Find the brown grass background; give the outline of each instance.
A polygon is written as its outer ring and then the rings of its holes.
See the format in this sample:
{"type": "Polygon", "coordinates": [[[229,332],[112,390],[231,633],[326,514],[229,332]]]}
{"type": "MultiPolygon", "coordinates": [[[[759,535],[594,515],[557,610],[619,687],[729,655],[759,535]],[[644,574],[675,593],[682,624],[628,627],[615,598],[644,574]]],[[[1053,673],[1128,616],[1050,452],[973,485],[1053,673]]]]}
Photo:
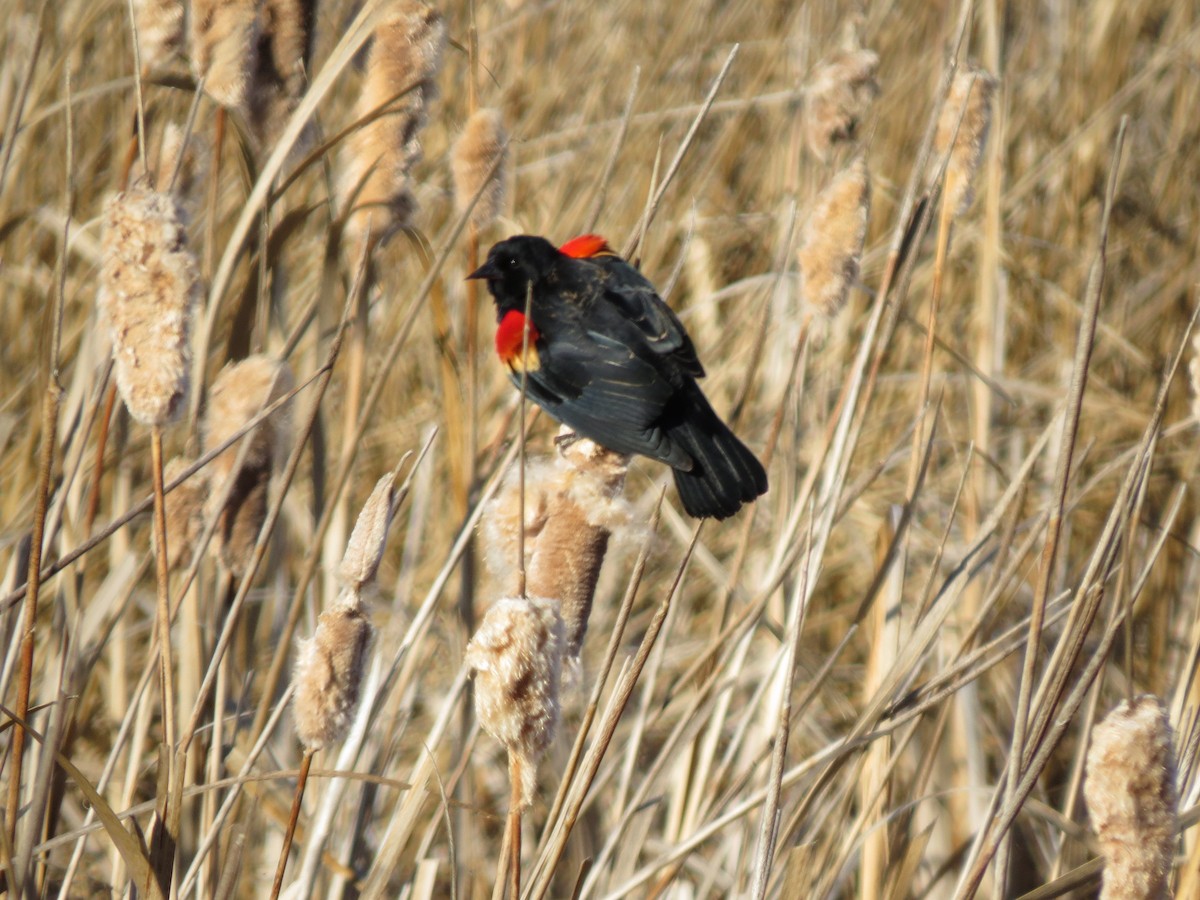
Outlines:
{"type": "MultiPolygon", "coordinates": [[[[501,108],[512,140],[512,181],[502,218],[482,234],[483,245],[520,231],[563,241],[591,224],[623,246],[677,149],[735,43],[738,54],[639,247],[640,264],[689,327],[709,374],[704,389],[723,414],[744,398],[737,431],[760,451],[783,404],[769,494],[735,521],[705,524],[660,638],[606,754],[548,895],[569,896],[587,859],[582,896],[747,896],[783,692],[794,702],[770,894],[789,897],[952,897],[974,857],[972,841],[998,817],[988,806],[1007,767],[1025,637],[1061,441],[1058,426],[993,531],[980,530],[1065,402],[1120,117],[1130,117],[1108,235],[1105,278],[1036,672],[1070,635],[1083,639],[1081,659],[1065,669],[1067,691],[1099,649],[1099,675],[1048,757],[979,896],[1021,896],[1095,857],[1077,778],[1092,721],[1128,693],[1153,692],[1167,703],[1177,735],[1181,824],[1176,889],[1200,892],[1195,833],[1195,663],[1200,645],[1195,491],[1196,434],[1184,360],[1156,425],[1154,402],[1196,306],[1200,231],[1200,7],[1168,0],[973,4],[964,55],[1000,77],[992,129],[971,209],[954,224],[939,315],[932,392],[936,416],[927,469],[894,555],[884,553],[906,492],[933,264],[932,228],[889,300],[901,317],[865,350],[880,356],[878,380],[850,444],[831,457],[822,450],[862,342],[961,10],[945,3],[536,2],[478,5],[479,104],[501,108]],[[804,331],[794,272],[794,243],[814,194],[858,151],[867,154],[874,197],[861,279],[836,320],[804,331]],[[823,162],[804,147],[801,84],[855,20],[862,44],[878,53],[881,92],[852,145],[823,162]],[[1074,629],[1065,614],[1086,595],[1101,598],[1096,623],[1074,629]],[[611,179],[602,179],[636,77],[631,114],[611,179]],[[789,633],[800,623],[796,680],[781,683],[789,633]],[[911,634],[939,610],[947,620],[910,656],[911,634]],[[1131,605],[1132,627],[1106,648],[1101,635],[1131,605]],[[794,349],[806,340],[795,390],[785,394],[794,349]],[[1143,468],[1134,493],[1121,496],[1122,479],[1143,468]],[[1119,521],[1111,546],[1101,543],[1110,513],[1119,521]],[[1098,575],[1084,579],[1095,553],[1107,553],[1098,575]]],[[[355,514],[378,478],[441,429],[398,510],[373,609],[377,677],[389,676],[352,755],[318,754],[287,879],[326,896],[489,896],[508,799],[503,751],[477,730],[458,672],[468,634],[459,614],[460,576],[467,571],[478,611],[500,594],[483,567],[450,566],[462,518],[456,506],[451,391],[462,391],[466,250],[461,237],[431,282],[454,327],[446,366],[428,301],[412,307],[456,221],[448,153],[467,116],[469,4],[442,6],[450,38],[414,181],[417,226],[378,249],[356,329],[367,386],[385,379],[379,405],[362,416],[347,386],[355,353],[340,356],[266,558],[238,623],[216,703],[207,705],[190,763],[178,868],[187,871],[251,745],[263,680],[305,562],[318,555],[318,577],[302,599],[301,636],[336,595],[334,572],[355,514]],[[395,364],[385,368],[386,351],[411,310],[417,316],[395,364]],[[340,508],[323,543],[313,529],[326,505],[340,508]],[[330,496],[348,449],[354,452],[344,496],[330,496]]],[[[0,521],[4,702],[11,705],[25,564],[37,495],[41,405],[50,380],[50,316],[61,293],[61,398],[45,558],[49,564],[84,542],[108,346],[96,313],[101,205],[118,183],[134,131],[134,63],[124,2],[16,2],[0,22],[0,521]]],[[[106,799],[147,828],[157,769],[155,692],[134,693],[152,637],[154,602],[149,516],[138,517],[45,583],[39,608],[31,719],[94,784],[115,753],[106,799]],[[132,745],[117,732],[132,709],[132,745]]],[[[254,224],[215,313],[206,377],[255,348],[279,353],[311,303],[317,311],[289,357],[300,385],[325,362],[356,268],[348,253],[326,263],[338,153],[333,147],[294,180],[254,224]]],[[[524,827],[529,871],[617,607],[644,542],[649,562],[616,665],[634,649],[674,579],[692,533],[668,487],[662,525],[652,538],[644,530],[667,472],[641,460],[627,481],[636,527],[608,553],[576,690],[524,827]]],[[[190,892],[264,895],[282,837],[299,749],[286,718],[269,740],[190,892]]],[[[24,770],[26,802],[42,797],[33,856],[43,895],[57,896],[78,837],[83,839],[70,896],[124,895],[127,877],[104,830],[84,831],[89,802],[35,742],[24,770]]],[[[232,114],[216,182],[209,168],[190,197],[192,242],[209,285],[268,152],[232,114]]],[[[205,563],[187,600],[174,651],[184,721],[228,608],[215,563],[205,563]]],[[[149,436],[117,406],[103,460],[94,533],[149,493],[149,436]]],[[[489,354],[491,305],[482,297],[479,479],[484,484],[513,440],[516,396],[489,354]]],[[[143,85],[151,149],[167,122],[185,122],[195,87],[179,56],[143,85]]],[[[362,74],[349,64],[316,107],[322,139],[347,126],[362,74]]],[[[337,0],[318,4],[313,72],[318,77],[357,9],[337,0]]],[[[168,455],[199,449],[194,420],[167,430],[168,455]]],[[[210,155],[215,106],[204,99],[194,128],[210,155]]],[[[542,416],[530,434],[530,453],[548,453],[554,425],[542,416]]],[[[292,419],[302,423],[313,387],[299,393],[292,419]]],[[[1063,888],[1095,891],[1094,869],[1063,888]]],[[[1055,721],[1054,696],[1034,706],[1055,721]]]]}

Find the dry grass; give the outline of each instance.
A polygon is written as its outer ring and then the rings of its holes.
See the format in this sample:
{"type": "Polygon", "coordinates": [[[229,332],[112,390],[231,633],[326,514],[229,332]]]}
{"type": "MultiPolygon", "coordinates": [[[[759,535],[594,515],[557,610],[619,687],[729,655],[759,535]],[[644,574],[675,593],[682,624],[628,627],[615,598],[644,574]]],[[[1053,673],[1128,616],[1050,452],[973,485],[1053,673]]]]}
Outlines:
{"type": "MultiPolygon", "coordinates": [[[[503,210],[479,232],[482,245],[519,230],[561,241],[592,227],[636,254],[696,340],[713,402],[754,450],[770,453],[771,492],[734,520],[694,530],[668,487],[660,524],[649,527],[667,471],[634,459],[623,487],[632,527],[615,531],[603,562],[578,671],[523,816],[520,865],[525,896],[830,897],[1087,896],[1099,887],[1099,848],[1082,794],[1093,725],[1119,701],[1149,692],[1164,703],[1175,737],[1178,814],[1170,886],[1182,897],[1199,892],[1200,525],[1188,330],[1199,294],[1200,12],[1173,1],[974,5],[960,58],[996,76],[989,136],[963,207],[926,195],[962,9],[916,2],[863,4],[852,18],[839,3],[478,4],[477,99],[467,94],[470,3],[440,6],[448,38],[434,85],[357,106],[365,76],[351,61],[394,5],[317,4],[308,69],[279,63],[307,42],[244,16],[197,61],[174,36],[143,35],[146,161],[137,160],[135,63],[127,2],[18,2],[5,20],[0,63],[0,598],[2,726],[22,693],[21,640],[32,626],[33,662],[17,819],[2,822],[0,880],[42,897],[165,888],[193,896],[263,896],[279,860],[303,750],[285,716],[297,643],[336,602],[349,525],[382,475],[396,471],[395,516],[367,615],[376,631],[344,736],[313,759],[283,888],[291,896],[488,897],[502,857],[510,787],[504,747],[479,730],[463,663],[462,577],[480,612],[513,590],[463,553],[515,461],[517,399],[480,328],[477,390],[467,403],[467,209],[454,194],[453,147],[475,108],[498,109],[509,139],[503,210]],[[285,359],[295,376],[289,442],[244,534],[222,532],[220,497],[184,516],[168,494],[173,687],[182,743],[165,748],[156,654],[150,435],[109,395],[111,349],[96,310],[105,202],[145,165],[165,192],[181,151],[180,196],[205,295],[191,335],[193,407],[162,436],[165,453],[203,465],[180,489],[193,491],[253,449],[264,391],[214,446],[206,430],[217,372],[255,353],[285,359]],[[861,156],[871,177],[865,248],[846,306],[807,329],[796,252],[820,191],[861,156]],[[340,245],[346,149],[397,133],[409,227],[363,257],[340,245]],[[186,152],[178,149],[196,97],[193,73],[220,63],[235,73],[206,87],[229,104],[226,140],[216,140],[214,99],[200,98],[186,152]],[[270,41],[276,76],[263,82],[244,50],[270,41]],[[206,545],[216,540],[245,552],[235,578],[206,545]],[[830,99],[817,141],[811,89],[819,80],[830,99]],[[421,100],[414,129],[395,129],[396,110],[421,100]],[[736,43],[739,47],[710,109],[701,106],[736,43]],[[30,557],[42,564],[33,604],[25,602],[30,557]],[[827,62],[843,59],[850,83],[830,86],[827,62]],[[1115,135],[1130,116],[1116,180],[1115,135]],[[467,438],[456,410],[479,411],[467,438]]],[[[538,416],[529,435],[530,464],[552,452],[553,422],[538,416]]],[[[7,796],[15,727],[0,732],[7,796]]],[[[165,487],[189,472],[173,463],[165,487]]]]}

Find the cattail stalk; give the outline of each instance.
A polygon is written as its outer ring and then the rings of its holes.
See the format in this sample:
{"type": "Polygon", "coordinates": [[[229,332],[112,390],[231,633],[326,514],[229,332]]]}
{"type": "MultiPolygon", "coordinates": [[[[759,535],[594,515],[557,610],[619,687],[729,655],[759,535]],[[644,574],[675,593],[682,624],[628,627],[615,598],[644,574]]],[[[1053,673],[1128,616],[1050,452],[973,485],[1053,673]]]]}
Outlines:
{"type": "Polygon", "coordinates": [[[1144,695],[1118,705],[1094,730],[1087,757],[1084,796],[1106,861],[1100,900],[1152,900],[1165,896],[1173,859],[1176,819],[1175,767],[1171,729],[1165,708],[1154,695],[1144,695]]]}
{"type": "Polygon", "coordinates": [[[362,508],[338,570],[345,589],[335,605],[320,616],[317,631],[311,641],[302,642],[293,680],[294,693],[293,714],[298,737],[304,749],[291,810],[271,892],[272,900],[279,896],[313,757],[317,751],[344,739],[357,705],[373,630],[363,606],[363,593],[373,587],[386,542],[395,506],[394,471],[380,479],[362,508]]]}
{"type": "Polygon", "coordinates": [[[423,157],[418,133],[426,122],[426,106],[434,100],[446,37],[445,22],[437,12],[417,0],[397,0],[382,23],[376,28],[368,58],[367,74],[355,113],[362,119],[389,105],[395,109],[364,126],[347,141],[340,191],[344,207],[349,211],[345,230],[356,243],[366,239],[373,245],[393,231],[409,226],[416,203],[408,181],[411,169],[423,157]]]}
{"type": "MultiPolygon", "coordinates": [[[[152,473],[154,494],[154,543],[156,554],[156,633],[158,639],[164,746],[173,748],[176,735],[175,695],[170,635],[169,559],[164,492],[162,430],[186,405],[189,387],[191,319],[201,291],[196,262],[188,249],[182,211],[174,198],[139,185],[120,193],[105,205],[103,243],[104,256],[99,303],[112,335],[116,384],[132,416],[151,428],[152,473]]],[[[159,810],[165,831],[156,864],[168,880],[177,837],[178,809],[174,804],[159,810]]],[[[169,790],[175,794],[181,787],[181,774],[169,749],[161,754],[169,790]]]]}
{"type": "Polygon", "coordinates": [[[257,57],[261,22],[258,0],[192,0],[189,21],[189,48],[192,69],[198,81],[202,81],[204,91],[224,109],[247,109],[257,57]]]}
{"type": "Polygon", "coordinates": [[[559,698],[564,638],[563,621],[553,600],[542,598],[515,597],[498,600],[489,610],[468,645],[464,662],[475,675],[475,707],[481,726],[508,750],[511,785],[511,798],[508,823],[510,858],[498,860],[497,882],[503,881],[505,865],[519,898],[520,860],[520,820],[522,811],[530,805],[536,784],[537,766],[554,739],[560,715],[559,698]]]}

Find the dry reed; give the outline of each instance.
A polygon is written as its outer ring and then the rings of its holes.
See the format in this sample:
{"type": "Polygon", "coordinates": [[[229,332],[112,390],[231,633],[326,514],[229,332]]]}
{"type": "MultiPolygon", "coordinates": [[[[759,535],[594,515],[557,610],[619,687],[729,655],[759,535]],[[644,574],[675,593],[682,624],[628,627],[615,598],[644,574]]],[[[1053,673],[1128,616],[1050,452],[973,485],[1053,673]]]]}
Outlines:
{"type": "Polygon", "coordinates": [[[858,48],[838,51],[817,66],[803,88],[804,103],[802,124],[807,143],[812,153],[821,159],[825,159],[839,145],[856,139],[860,124],[880,90],[875,77],[880,63],[878,55],[870,50],[858,48]]]}
{"type": "Polygon", "coordinates": [[[970,205],[974,197],[973,184],[989,135],[994,97],[998,84],[997,80],[983,69],[969,65],[957,74],[952,83],[950,92],[939,119],[935,139],[935,157],[932,163],[937,167],[948,152],[949,158],[945,178],[943,202],[952,216],[962,215],[970,205]]]}
{"type": "Polygon", "coordinates": [[[559,698],[564,637],[564,627],[555,602],[546,598],[501,598],[489,608],[466,650],[465,663],[475,675],[475,706],[481,726],[507,749],[520,779],[513,785],[520,810],[530,805],[536,784],[537,766],[554,739],[560,715],[559,698]]]}
{"type": "Polygon", "coordinates": [[[452,151],[451,163],[457,207],[461,213],[479,191],[485,187],[485,180],[499,158],[499,165],[472,211],[470,222],[477,229],[484,229],[499,216],[504,203],[509,175],[507,163],[507,139],[501,113],[494,109],[480,109],[470,116],[452,151]]]}
{"type": "Polygon", "coordinates": [[[183,0],[135,0],[134,7],[140,54],[144,71],[149,72],[160,68],[183,46],[184,6],[183,0]]]}
{"type": "MultiPolygon", "coordinates": [[[[214,549],[228,569],[238,578],[244,573],[259,529],[266,515],[270,479],[277,463],[289,450],[290,422],[285,406],[254,428],[239,442],[216,457],[211,466],[209,478],[213,488],[208,497],[208,515],[220,514],[221,520],[214,549]],[[227,483],[232,485],[225,505],[217,510],[227,483]]],[[[205,449],[215,448],[240,430],[265,407],[289,391],[294,383],[287,363],[266,355],[256,355],[228,365],[218,374],[209,392],[204,432],[205,449]]]]}
{"type": "Polygon", "coordinates": [[[293,717],[299,741],[307,750],[316,751],[340,741],[351,723],[358,699],[373,629],[357,595],[347,591],[332,607],[320,615],[316,632],[311,640],[301,641],[293,677],[295,692],[293,703],[293,717]]]}
{"type": "Polygon", "coordinates": [[[256,67],[261,22],[259,0],[192,0],[189,21],[189,52],[192,68],[198,80],[202,78],[205,92],[224,108],[239,110],[247,108],[256,67]]]}
{"type": "Polygon", "coordinates": [[[352,134],[343,155],[340,188],[342,202],[350,211],[347,221],[347,233],[357,241],[370,234],[373,241],[381,240],[393,231],[409,226],[417,203],[410,184],[411,169],[423,158],[419,134],[427,119],[428,108],[436,96],[436,84],[446,40],[446,24],[437,12],[417,0],[398,0],[391,5],[389,14],[375,31],[367,63],[366,74],[355,110],[361,120],[386,107],[389,111],[352,134]]]}
{"type": "Polygon", "coordinates": [[[1172,864],[1176,813],[1175,765],[1171,729],[1165,708],[1154,695],[1145,695],[1121,703],[1095,727],[1087,757],[1087,771],[1084,789],[1087,806],[1105,858],[1102,900],[1150,900],[1164,896],[1172,864]]]}
{"type": "Polygon", "coordinates": [[[105,206],[103,225],[103,258],[99,303],[112,336],[116,379],[122,397],[134,418],[145,425],[160,426],[168,423],[186,406],[191,358],[190,335],[192,317],[201,292],[197,263],[188,246],[182,211],[174,198],[139,185],[114,196],[105,206]]]}
{"type": "Polygon", "coordinates": [[[837,175],[816,199],[801,234],[797,255],[801,297],[812,310],[827,318],[834,318],[843,306],[858,275],[867,228],[870,205],[870,178],[865,159],[860,156],[837,175]]]}

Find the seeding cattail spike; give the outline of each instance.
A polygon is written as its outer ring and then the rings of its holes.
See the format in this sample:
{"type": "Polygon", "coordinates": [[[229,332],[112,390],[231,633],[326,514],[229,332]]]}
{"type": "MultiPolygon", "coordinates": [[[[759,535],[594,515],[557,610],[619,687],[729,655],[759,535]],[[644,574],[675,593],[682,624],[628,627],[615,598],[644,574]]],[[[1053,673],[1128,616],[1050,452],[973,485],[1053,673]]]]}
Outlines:
{"type": "Polygon", "coordinates": [[[555,488],[548,501],[544,525],[534,543],[527,574],[527,589],[532,595],[552,598],[558,602],[565,628],[566,654],[572,660],[578,658],[586,632],[596,586],[613,530],[628,522],[628,508],[621,496],[630,459],[563,429],[558,440],[560,460],[556,468],[555,488]]]}
{"type": "Polygon", "coordinates": [[[191,361],[190,334],[192,316],[201,292],[197,262],[188,248],[182,210],[174,198],[140,184],[109,199],[104,211],[102,244],[103,256],[99,305],[112,334],[116,383],[132,416],[147,426],[161,426],[172,420],[186,405],[191,361]]]}
{"type": "Polygon", "coordinates": [[[266,145],[280,133],[304,92],[311,53],[315,0],[263,0],[261,11],[261,27],[256,54],[256,64],[249,99],[251,113],[250,122],[259,142],[266,145]]]}
{"type": "MultiPolygon", "coordinates": [[[[256,536],[266,515],[269,483],[277,462],[285,456],[290,442],[290,424],[286,407],[275,412],[243,438],[249,444],[236,471],[240,448],[237,442],[213,460],[210,472],[209,514],[219,514],[221,518],[215,549],[222,561],[237,578],[243,576],[252,553],[256,536]],[[211,507],[219,503],[230,478],[234,485],[225,506],[219,511],[211,507]]],[[[218,374],[209,393],[204,433],[205,449],[217,447],[241,429],[265,407],[290,391],[293,385],[291,370],[286,363],[270,356],[256,355],[228,365],[218,374]]]]}
{"type": "MultiPolygon", "coordinates": [[[[204,523],[203,508],[208,489],[205,470],[199,470],[165,496],[165,513],[168,539],[168,561],[172,569],[185,565],[190,561],[195,544],[202,532],[204,523]]],[[[163,476],[164,483],[169,484],[191,465],[192,461],[176,456],[165,465],[163,476]]]]}
{"type": "Polygon", "coordinates": [[[1175,766],[1172,745],[1172,732],[1165,709],[1155,696],[1144,695],[1118,705],[1094,730],[1087,758],[1084,797],[1106,861],[1100,900],[1147,900],[1164,896],[1172,863],[1176,817],[1175,766]]]}
{"type": "Polygon", "coordinates": [[[956,74],[939,119],[935,137],[935,152],[932,164],[937,168],[948,152],[950,156],[946,171],[943,202],[953,215],[962,215],[973,200],[973,181],[985,149],[990,129],[993,100],[998,82],[991,74],[978,67],[967,66],[956,74]]]}
{"type": "Polygon", "coordinates": [[[838,51],[817,66],[803,88],[804,103],[802,124],[807,144],[814,155],[824,161],[836,145],[854,140],[860,123],[879,92],[876,76],[879,64],[879,56],[871,50],[858,48],[838,51]]]}
{"type": "Polygon", "coordinates": [[[453,150],[452,167],[457,207],[461,213],[484,185],[484,181],[499,158],[499,164],[471,213],[471,223],[478,229],[484,228],[497,218],[503,205],[507,186],[507,139],[500,111],[493,109],[480,109],[470,116],[453,150]]]}
{"type": "Polygon", "coordinates": [[[864,159],[859,157],[837,175],[816,199],[802,232],[797,253],[801,296],[810,307],[827,318],[833,318],[842,307],[858,274],[866,234],[870,203],[870,176],[864,159]]]}
{"type": "Polygon", "coordinates": [[[341,740],[351,724],[358,699],[373,629],[356,595],[348,591],[328,610],[320,615],[313,639],[301,641],[293,679],[294,687],[293,716],[299,741],[309,751],[319,750],[341,740]]]}
{"type": "Polygon", "coordinates": [[[204,91],[223,107],[230,109],[243,109],[247,107],[256,60],[260,28],[259,0],[192,0],[189,22],[189,40],[192,69],[197,79],[203,79],[204,91]]]}
{"type": "Polygon", "coordinates": [[[389,473],[379,480],[362,509],[350,537],[338,572],[346,586],[357,593],[373,582],[385,547],[394,507],[395,494],[393,473],[389,473]]]}
{"type": "Polygon", "coordinates": [[[506,748],[520,773],[520,808],[528,808],[534,793],[537,765],[553,740],[559,717],[559,695],[563,646],[563,623],[555,603],[547,598],[503,598],[491,606],[467,647],[465,662],[475,675],[475,702],[477,715],[483,728],[506,748]]]}
{"type": "Polygon", "coordinates": [[[184,8],[182,0],[134,0],[135,17],[143,72],[153,71],[161,67],[183,44],[184,8]]]}
{"type": "Polygon", "coordinates": [[[409,226],[416,202],[409,184],[410,169],[421,159],[419,132],[426,122],[426,109],[436,95],[436,81],[446,40],[445,22],[437,12],[417,0],[398,0],[374,33],[367,65],[367,73],[356,109],[358,118],[365,118],[390,105],[390,111],[355,132],[346,143],[340,191],[343,205],[353,210],[347,221],[347,232],[357,241],[369,234],[374,242],[397,229],[409,226]]]}

